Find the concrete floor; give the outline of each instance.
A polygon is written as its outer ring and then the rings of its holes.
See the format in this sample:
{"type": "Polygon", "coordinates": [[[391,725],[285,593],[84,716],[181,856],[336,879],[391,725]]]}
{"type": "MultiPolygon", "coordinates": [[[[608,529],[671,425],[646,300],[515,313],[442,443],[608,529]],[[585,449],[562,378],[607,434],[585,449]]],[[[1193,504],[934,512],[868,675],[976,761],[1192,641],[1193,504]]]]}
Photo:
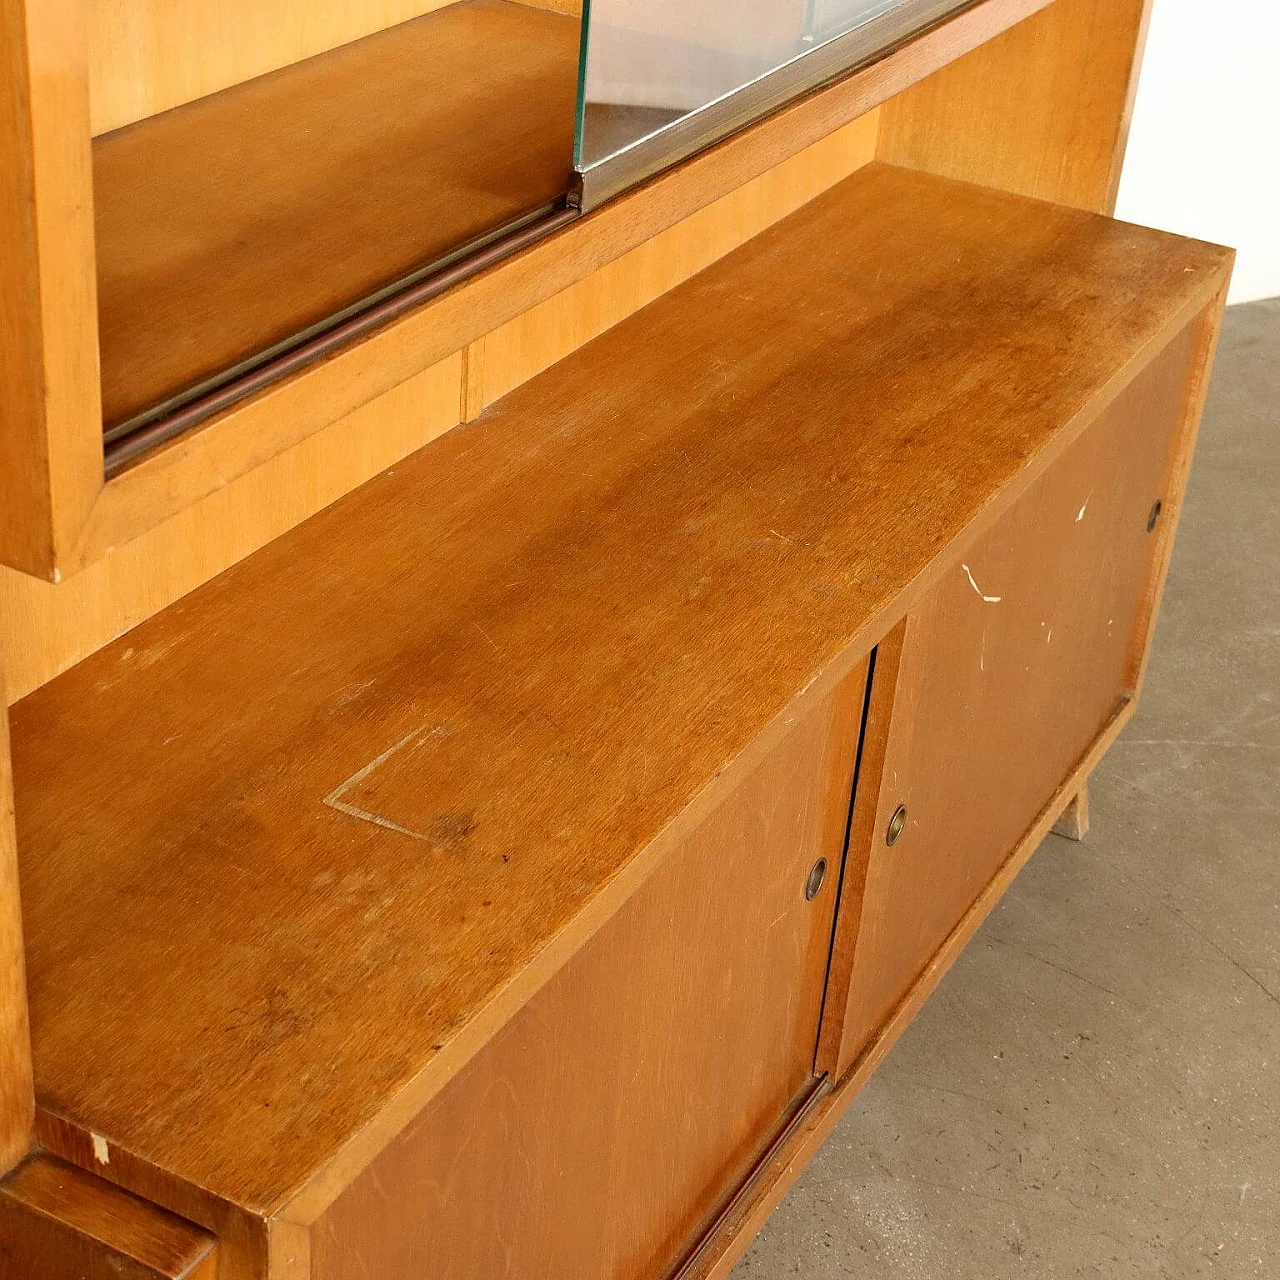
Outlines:
{"type": "Polygon", "coordinates": [[[1280,299],[1230,309],[1141,711],[1093,778],[1093,831],[1084,845],[1049,837],[735,1271],[733,1280],[771,1280],[785,1276],[936,1280],[1048,1277],[1280,1277],[1280,431],[1280,299]]]}

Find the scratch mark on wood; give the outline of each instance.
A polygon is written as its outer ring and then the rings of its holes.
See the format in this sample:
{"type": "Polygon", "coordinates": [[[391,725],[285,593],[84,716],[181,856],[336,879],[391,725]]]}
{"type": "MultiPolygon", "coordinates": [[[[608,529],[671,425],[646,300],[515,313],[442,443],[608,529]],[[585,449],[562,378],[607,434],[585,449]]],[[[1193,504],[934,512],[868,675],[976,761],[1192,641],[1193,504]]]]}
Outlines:
{"type": "Polygon", "coordinates": [[[108,1165],[110,1161],[108,1143],[104,1137],[96,1133],[90,1133],[95,1160],[102,1165],[108,1165]]]}
{"type": "Polygon", "coordinates": [[[342,813],[424,842],[435,843],[429,835],[410,829],[361,808],[344,802],[341,797],[362,782],[389,759],[414,741],[423,737],[433,730],[419,728],[408,734],[342,783],[323,800],[324,804],[342,813]]]}
{"type": "Polygon", "coordinates": [[[487,632],[478,624],[473,622],[472,625],[479,633],[486,642],[500,657],[504,656],[502,651],[487,632]]]}
{"type": "Polygon", "coordinates": [[[985,603],[998,603],[1002,601],[1002,596],[993,596],[984,594],[976,582],[968,564],[963,564],[962,567],[968,578],[970,584],[974,590],[985,603]]]}

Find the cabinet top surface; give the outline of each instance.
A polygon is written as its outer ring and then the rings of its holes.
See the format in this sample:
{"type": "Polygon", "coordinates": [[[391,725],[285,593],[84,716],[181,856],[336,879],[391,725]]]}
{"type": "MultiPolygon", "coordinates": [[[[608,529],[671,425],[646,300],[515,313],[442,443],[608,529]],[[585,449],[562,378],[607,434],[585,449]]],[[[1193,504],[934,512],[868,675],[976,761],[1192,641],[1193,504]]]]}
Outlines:
{"type": "Polygon", "coordinates": [[[922,585],[950,543],[1003,502],[1222,285],[1228,252],[1089,215],[874,165],[541,376],[19,703],[11,720],[39,1102],[138,1157],[256,1212],[275,1212],[301,1190],[342,1182],[638,884],[691,812],[731,786],[754,744],[811,684],[864,653],[922,585]]]}

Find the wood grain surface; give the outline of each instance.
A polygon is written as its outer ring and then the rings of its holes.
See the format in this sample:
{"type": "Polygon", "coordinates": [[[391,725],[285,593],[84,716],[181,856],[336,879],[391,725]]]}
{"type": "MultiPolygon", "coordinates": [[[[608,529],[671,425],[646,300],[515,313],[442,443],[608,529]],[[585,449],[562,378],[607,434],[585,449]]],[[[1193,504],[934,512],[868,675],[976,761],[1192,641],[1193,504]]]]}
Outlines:
{"type": "MultiPolygon", "coordinates": [[[[1043,6],[1050,0],[984,0],[876,63],[797,102],[479,276],[321,364],[240,405],[146,459],[104,487],[75,548],[65,559],[64,572],[82,568],[135,538],[418,373],[554,295],[866,114],[885,100],[1043,6]]],[[[242,507],[244,521],[255,520],[251,501],[242,507]]]]}
{"type": "Polygon", "coordinates": [[[694,822],[776,738],[781,718],[845,674],[976,533],[1029,485],[1222,286],[1229,252],[1061,208],[873,165],[490,408],[15,706],[12,721],[38,1103],[227,1199],[263,1212],[314,1217],[646,879],[694,822]]]}
{"type": "Polygon", "coordinates": [[[7,1280],[217,1280],[216,1240],[203,1230],[76,1167],[39,1152],[26,1161],[0,1184],[0,1271],[7,1280]]]}
{"type": "Polygon", "coordinates": [[[0,404],[0,561],[50,580],[77,536],[97,496],[103,477],[97,353],[93,234],[85,54],[77,0],[0,0],[0,404]]]}
{"type": "MultiPolygon", "coordinates": [[[[195,433],[107,485],[98,508],[105,518],[95,529],[101,540],[88,565],[54,589],[37,579],[0,567],[0,650],[10,699],[15,700],[421,446],[494,398],[495,387],[510,389],[560,355],[648,302],[659,288],[672,286],[830,187],[873,158],[876,116],[847,125],[661,234],[654,250],[643,246],[561,293],[542,315],[545,331],[520,321],[467,348],[469,378],[460,378],[459,353],[401,383],[317,432],[294,418],[299,437],[292,448],[281,448],[289,410],[270,416],[272,429],[240,463],[253,465],[244,475],[233,474],[214,429],[195,433]],[[192,463],[203,476],[223,479],[200,499],[183,481],[192,463]]],[[[332,415],[335,405],[363,399],[362,380],[355,374],[335,384],[327,375],[312,383],[308,412],[332,415]]]]}
{"type": "Polygon", "coordinates": [[[1114,209],[1152,0],[1056,0],[1050,5],[908,89],[891,102],[884,113],[879,157],[888,162],[1108,214],[1114,209]]]}
{"type": "Polygon", "coordinates": [[[114,424],[324,319],[427,262],[564,195],[571,172],[579,29],[573,18],[501,0],[466,1],[94,141],[93,158],[104,421],[114,424]]]}
{"type": "Polygon", "coordinates": [[[454,0],[328,0],[299,7],[263,4],[256,0],[221,0],[214,6],[203,0],[86,0],[89,52],[89,90],[93,134],[101,134],[271,72],[446,6],[454,0]]]}
{"type": "Polygon", "coordinates": [[[838,1069],[842,1073],[880,1027],[1006,859],[1055,791],[1133,691],[1129,665],[1145,584],[1158,544],[1146,527],[1176,438],[1189,371],[1193,331],[1188,327],[1083,436],[963,557],[908,619],[890,738],[868,841],[848,854],[852,863],[868,868],[838,1069]],[[897,809],[906,810],[906,826],[891,847],[885,834],[897,809]]]}
{"type": "Polygon", "coordinates": [[[8,708],[0,708],[0,1174],[6,1172],[26,1154],[31,1141],[34,1106],[22,916],[11,779],[8,708]]]}
{"type": "Polygon", "coordinates": [[[313,1280],[440,1276],[498,1280],[504,1277],[578,1276],[641,1280],[666,1274],[751,1166],[798,1098],[812,1088],[814,1054],[866,680],[864,663],[790,729],[783,740],[614,917],[321,1217],[312,1236],[313,1280]],[[811,901],[805,883],[819,858],[832,869],[811,901]]]}

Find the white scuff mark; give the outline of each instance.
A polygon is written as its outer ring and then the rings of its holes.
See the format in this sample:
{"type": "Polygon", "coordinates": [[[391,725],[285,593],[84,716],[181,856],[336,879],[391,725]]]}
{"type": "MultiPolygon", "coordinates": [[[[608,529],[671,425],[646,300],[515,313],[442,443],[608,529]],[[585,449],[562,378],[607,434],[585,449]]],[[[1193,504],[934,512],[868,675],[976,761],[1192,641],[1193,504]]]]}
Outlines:
{"type": "Polygon", "coordinates": [[[1053,632],[1052,627],[1048,630],[1046,643],[1051,643],[1053,632]]]}
{"type": "Polygon", "coordinates": [[[110,1163],[108,1144],[105,1138],[96,1133],[91,1133],[94,1157],[99,1164],[106,1165],[110,1163]]]}
{"type": "Polygon", "coordinates": [[[1092,497],[1092,490],[1081,507],[1076,517],[1076,522],[1079,523],[1084,519],[1089,503],[1092,497]]]}
{"type": "Polygon", "coordinates": [[[968,578],[970,584],[974,590],[985,603],[998,603],[1002,601],[1002,596],[993,596],[984,594],[976,582],[968,564],[963,564],[962,567],[968,578]]]}
{"type": "Polygon", "coordinates": [[[414,741],[427,736],[448,736],[448,731],[441,726],[414,730],[343,782],[322,800],[324,804],[342,813],[404,835],[426,842],[431,842],[431,836],[405,827],[356,806],[344,802],[341,797],[363,781],[390,758],[414,741]]]}

